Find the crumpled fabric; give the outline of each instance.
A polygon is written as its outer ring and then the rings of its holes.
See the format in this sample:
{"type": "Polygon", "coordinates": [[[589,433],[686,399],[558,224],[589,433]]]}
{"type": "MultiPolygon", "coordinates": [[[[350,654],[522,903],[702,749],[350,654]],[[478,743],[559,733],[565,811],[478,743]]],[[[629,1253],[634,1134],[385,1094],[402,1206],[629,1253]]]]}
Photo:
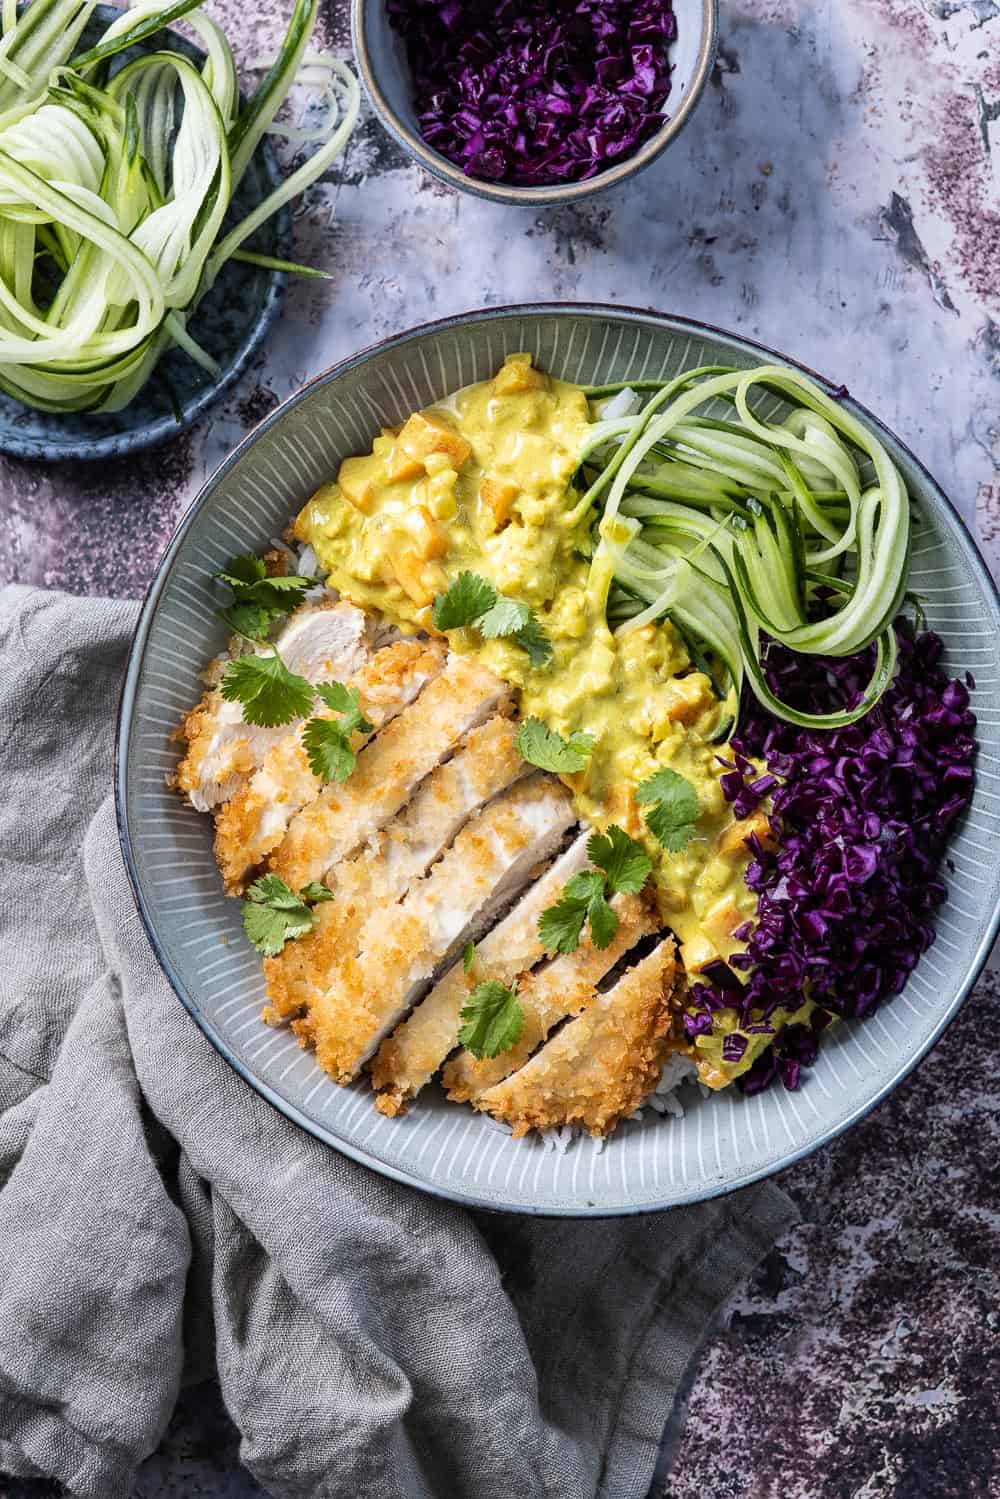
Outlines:
{"type": "Polygon", "coordinates": [[[122,1499],[167,1426],[181,1383],[215,1373],[241,1438],[240,1457],[267,1491],[284,1499],[591,1499],[642,1499],[649,1487],[662,1431],[684,1370],[721,1303],[795,1218],[788,1200],[771,1184],[673,1213],[618,1220],[539,1220],[471,1213],[383,1178],[312,1139],[258,1096],[212,1048],[170,989],[147,943],[124,872],[110,791],[116,697],[137,606],[13,588],[0,595],[0,934],[0,1470],[57,1479],[87,1499],[122,1499]]]}

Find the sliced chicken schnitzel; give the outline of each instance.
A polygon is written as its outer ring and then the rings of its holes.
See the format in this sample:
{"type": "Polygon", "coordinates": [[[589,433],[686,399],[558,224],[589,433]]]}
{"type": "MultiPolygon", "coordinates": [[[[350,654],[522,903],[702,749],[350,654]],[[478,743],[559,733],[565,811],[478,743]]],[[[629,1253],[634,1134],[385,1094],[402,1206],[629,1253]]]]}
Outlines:
{"type": "MultiPolygon", "coordinates": [[[[212,688],[184,721],[180,734],[189,747],[176,773],[176,785],[198,811],[209,811],[230,799],[263,762],[268,752],[288,736],[289,726],[266,728],[246,723],[240,702],[225,700],[217,686],[212,688]]],[[[372,620],[351,604],[332,602],[303,605],[290,617],[275,643],[288,669],[316,684],[349,677],[361,667],[370,653],[372,620]]]]}
{"type": "Polygon", "coordinates": [[[517,1072],[473,1098],[475,1107],[512,1126],[515,1137],[540,1129],[569,1125],[581,1126],[597,1137],[608,1134],[619,1121],[635,1111],[655,1085],[672,1042],[673,1016],[670,1001],[674,983],[675,955],[673,939],[666,939],[605,993],[595,991],[583,1012],[564,1026],[517,1072]]]}
{"type": "Polygon", "coordinates": [[[343,1082],[353,1077],[442,966],[471,938],[477,937],[548,856],[575,819],[569,793],[555,781],[536,775],[495,800],[467,824],[437,864],[410,889],[398,908],[376,913],[364,926],[356,956],[343,960],[327,991],[309,1007],[319,1064],[343,1082]]]}
{"type": "MultiPolygon", "coordinates": [[[[240,890],[247,876],[280,844],[293,817],[319,796],[325,784],[312,772],[302,738],[302,723],[269,748],[258,770],[219,812],[216,824],[215,854],[228,890],[240,890]]],[[[402,639],[381,649],[347,679],[346,685],[358,691],[361,710],[376,733],[408,706],[444,665],[445,651],[436,643],[402,639]]],[[[357,752],[371,738],[369,733],[355,732],[351,743],[357,752]]],[[[316,717],[333,717],[331,710],[318,705],[316,717]]]]}
{"type": "Polygon", "coordinates": [[[372,1081],[378,1093],[377,1106],[383,1114],[396,1115],[431,1079],[457,1045],[460,1011],[484,973],[507,985],[546,956],[539,937],[538,920],[543,910],[557,901],[569,879],[587,866],[587,833],[583,834],[538,878],[509,914],[478,943],[473,969],[467,973],[461,963],[450,969],[380,1048],[372,1068],[372,1081]]]}
{"type": "Polygon", "coordinates": [[[524,1015],[524,1027],[519,1042],[494,1058],[479,1059],[463,1049],[444,1069],[443,1080],[448,1096],[458,1102],[470,1101],[521,1066],[559,1022],[582,1011],[594,998],[594,989],[636,942],[656,929],[655,917],[638,896],[618,895],[610,902],[619,919],[619,928],[606,948],[595,947],[588,933],[573,953],[559,955],[532,974],[518,987],[518,1000],[524,1015]]]}
{"type": "MultiPolygon", "coordinates": [[[[177,785],[199,809],[216,812],[216,857],[228,891],[236,894],[260,871],[287,883],[289,900],[309,898],[313,924],[263,962],[270,1023],[290,1023],[332,1079],[350,1083],[370,1061],[377,1106],[386,1115],[398,1115],[441,1068],[447,1095],[511,1124],[515,1133],[570,1122],[604,1134],[653,1087],[670,1035],[673,944],[664,942],[602,994],[599,988],[657,928],[653,905],[643,895],[608,893],[619,924],[609,946],[597,949],[585,927],[576,951],[552,956],[542,944],[538,919],[590,865],[587,838],[566,785],[522,759],[511,690],[472,657],[449,653],[442,641],[420,634],[386,643],[384,624],[348,603],[303,604],[290,616],[276,642],[286,667],[314,683],[337,682],[355,690],[364,725],[347,742],[354,757],[346,781],[323,781],[309,766],[301,718],[267,730],[244,723],[240,704],[224,702],[216,685],[184,721],[187,751],[177,775],[177,785]],[[524,1020],[519,1040],[495,1057],[478,1057],[458,1044],[464,1006],[487,979],[514,986],[524,1020]]],[[[336,711],[317,698],[312,718],[335,719],[336,711]]]]}
{"type": "Polygon", "coordinates": [[[326,785],[318,797],[291,820],[286,836],[271,857],[271,868],[294,889],[317,880],[396,815],[420,781],[444,759],[461,736],[509,700],[509,689],[491,673],[467,658],[451,655],[442,673],[429,683],[410,708],[393,719],[358,756],[357,768],[346,783],[326,785]]]}

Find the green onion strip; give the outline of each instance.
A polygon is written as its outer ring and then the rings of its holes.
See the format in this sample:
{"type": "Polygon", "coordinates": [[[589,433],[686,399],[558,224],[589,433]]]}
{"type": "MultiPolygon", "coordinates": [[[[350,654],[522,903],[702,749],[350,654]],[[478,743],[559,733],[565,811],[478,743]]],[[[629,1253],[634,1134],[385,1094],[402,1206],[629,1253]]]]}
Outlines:
{"type": "Polygon", "coordinates": [[[117,411],[133,399],[171,343],[214,376],[219,365],[197,340],[196,309],[230,259],[280,270],[309,270],[244,249],[245,242],[274,214],[323,175],[345,148],[359,114],[359,88],[350,70],[334,58],[306,53],[316,20],[319,0],[296,0],[283,44],[253,97],[241,105],[233,53],[221,28],[198,8],[198,0],[142,0],[107,26],[97,45],[79,53],[80,38],[94,11],[94,0],[33,0],[20,14],[4,0],[0,44],[0,391],[45,411],[117,411]],[[303,60],[325,79],[328,110],[321,128],[285,132],[297,142],[320,142],[314,152],[239,223],[224,226],[234,193],[265,133],[284,130],[274,124],[303,60]],[[109,61],[183,17],[205,49],[205,61],[197,67],[178,51],[132,52],[114,72],[109,61]]]}
{"type": "Polygon", "coordinates": [[[593,421],[581,458],[582,497],[567,516],[575,526],[596,514],[595,569],[614,574],[608,616],[619,631],[631,631],[667,616],[686,638],[713,654],[728,675],[730,691],[737,695],[745,677],[760,701],[781,718],[806,726],[831,728],[855,721],[873,708],[891,680],[896,661],[895,618],[904,601],[909,565],[909,501],[901,475],[884,445],[871,430],[806,376],[776,365],[744,370],[704,367],[666,382],[594,387],[586,392],[593,402],[629,389],[649,395],[638,414],[593,421]],[[801,653],[846,656],[876,645],[873,674],[856,705],[826,716],[802,713],[779,701],[765,679],[762,634],[801,653]],[[760,410],[764,396],[786,412],[779,420],[763,419],[760,410]],[[706,410],[721,401],[734,416],[721,421],[706,410]],[[828,606],[822,613],[815,608],[818,587],[825,590],[828,606]]]}

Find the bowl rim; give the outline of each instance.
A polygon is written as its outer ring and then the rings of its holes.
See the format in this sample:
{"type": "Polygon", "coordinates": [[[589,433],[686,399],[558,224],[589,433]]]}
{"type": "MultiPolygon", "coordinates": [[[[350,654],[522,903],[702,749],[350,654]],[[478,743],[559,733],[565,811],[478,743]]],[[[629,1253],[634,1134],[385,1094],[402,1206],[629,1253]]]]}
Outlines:
{"type": "Polygon", "coordinates": [[[612,188],[650,165],[682,130],[702,94],[716,56],[719,27],[719,0],[701,0],[701,35],[694,71],[686,94],[675,112],[665,117],[664,125],[632,155],[592,177],[578,182],[531,187],[492,182],[468,176],[434,149],[400,119],[378,82],[367,37],[366,0],[351,0],[351,33],[354,56],[362,81],[380,122],[397,143],[427,171],[451,187],[489,201],[524,206],[572,203],[612,188]]]}
{"type": "MultiPolygon", "coordinates": [[[[172,990],[218,1053],[260,1096],[313,1137],[381,1175],[466,1208],[544,1218],[614,1218],[666,1211],[678,1204],[666,1201],[605,1208],[575,1204],[541,1209],[528,1204],[504,1205],[478,1197],[475,1193],[422,1180],[416,1174],[384,1162],[310,1117],[259,1077],[237,1055],[190,996],[160,942],[139,874],[128,810],[128,758],[138,687],[151,628],[170,572],[192,526],[222,480],[262,436],[315,391],[368,362],[374,356],[415,341],[431,333],[513,317],[559,316],[620,319],[626,323],[664,325],[692,336],[708,334],[731,341],[766,362],[777,362],[802,372],[833,393],[845,389],[802,362],[737,333],[697,319],[640,308],[592,302],[572,303],[555,301],[489,307],[433,320],[385,337],[342,359],[305,382],[244,436],[208,478],[175,529],[147,587],[133,633],[118,700],[113,770],[116,819],[125,868],[146,936],[172,990]]],[[[982,973],[1000,929],[1000,903],[992,910],[966,973],[917,1054],[895,1067],[871,1096],[808,1143],[782,1152],[778,1159],[735,1181],[708,1181],[684,1203],[712,1200],[779,1174],[833,1142],[867,1116],[916,1069],[934,1047],[965,1002],[982,973]]],[[[890,428],[851,395],[841,396],[866,421],[889,438],[921,476],[932,499],[1000,616],[1000,591],[963,517],[926,467],[890,428]]]]}
{"type": "MultiPolygon", "coordinates": [[[[123,457],[158,446],[188,430],[245,373],[281,310],[289,281],[288,271],[266,271],[265,290],[256,316],[217,377],[199,385],[179,406],[179,415],[168,409],[150,420],[115,431],[62,443],[46,433],[36,435],[17,426],[15,417],[8,423],[0,419],[0,453],[17,461],[50,462],[89,462],[123,457]]],[[[286,181],[270,138],[264,137],[256,152],[264,192],[271,193],[286,181]]],[[[291,204],[284,204],[273,217],[278,253],[282,258],[291,258],[293,238],[291,204]]],[[[201,46],[175,27],[169,25],[156,34],[157,47],[165,37],[191,57],[203,62],[207,55],[201,46]]],[[[117,6],[101,2],[95,8],[88,25],[100,22],[111,23],[123,14],[117,6]]],[[[28,417],[43,414],[11,397],[18,409],[28,417]]]]}

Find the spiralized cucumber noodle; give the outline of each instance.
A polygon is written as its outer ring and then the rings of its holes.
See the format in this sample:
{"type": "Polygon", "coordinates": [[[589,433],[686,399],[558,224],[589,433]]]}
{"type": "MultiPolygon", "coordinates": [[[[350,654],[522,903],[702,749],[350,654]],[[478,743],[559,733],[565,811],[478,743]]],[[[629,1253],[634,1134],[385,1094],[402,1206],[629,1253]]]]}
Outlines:
{"type": "Polygon", "coordinates": [[[801,726],[834,728],[857,720],[874,706],[892,679],[898,648],[892,624],[904,601],[909,570],[910,504],[900,472],[875,432],[803,374],[778,366],[750,368],[699,367],[669,381],[588,388],[596,413],[580,465],[586,490],[566,520],[575,527],[593,515],[597,544],[592,567],[613,572],[614,586],[608,597],[608,621],[625,632],[667,616],[699,653],[705,651],[719,663],[735,705],[744,679],[772,714],[801,726]],[[846,657],[876,645],[873,675],[857,702],[828,714],[805,713],[779,701],[768,682],[762,660],[768,639],[804,654],[846,657]],[[733,411],[725,420],[707,414],[721,401],[733,411]],[[768,421],[759,414],[765,401],[773,407],[768,421]]]}
{"type": "Polygon", "coordinates": [[[96,46],[80,51],[81,39],[97,0],[33,0],[18,18],[12,0],[3,0],[0,46],[0,391],[44,411],[114,412],[123,409],[143,386],[168,346],[178,346],[214,377],[219,368],[192,331],[197,306],[233,257],[268,268],[308,270],[242,249],[258,228],[324,174],[345,148],[359,114],[359,88],[350,70],[332,57],[307,52],[320,0],[296,0],[284,42],[251,99],[241,102],[233,53],[221,28],[191,0],[141,0],[107,27],[96,46]],[[230,203],[264,134],[283,131],[274,122],[303,62],[328,80],[328,108],[322,131],[287,131],[293,140],[321,141],[310,156],[236,225],[222,229],[230,203]],[[206,52],[200,68],[168,45],[109,62],[183,17],[206,52]]]}

